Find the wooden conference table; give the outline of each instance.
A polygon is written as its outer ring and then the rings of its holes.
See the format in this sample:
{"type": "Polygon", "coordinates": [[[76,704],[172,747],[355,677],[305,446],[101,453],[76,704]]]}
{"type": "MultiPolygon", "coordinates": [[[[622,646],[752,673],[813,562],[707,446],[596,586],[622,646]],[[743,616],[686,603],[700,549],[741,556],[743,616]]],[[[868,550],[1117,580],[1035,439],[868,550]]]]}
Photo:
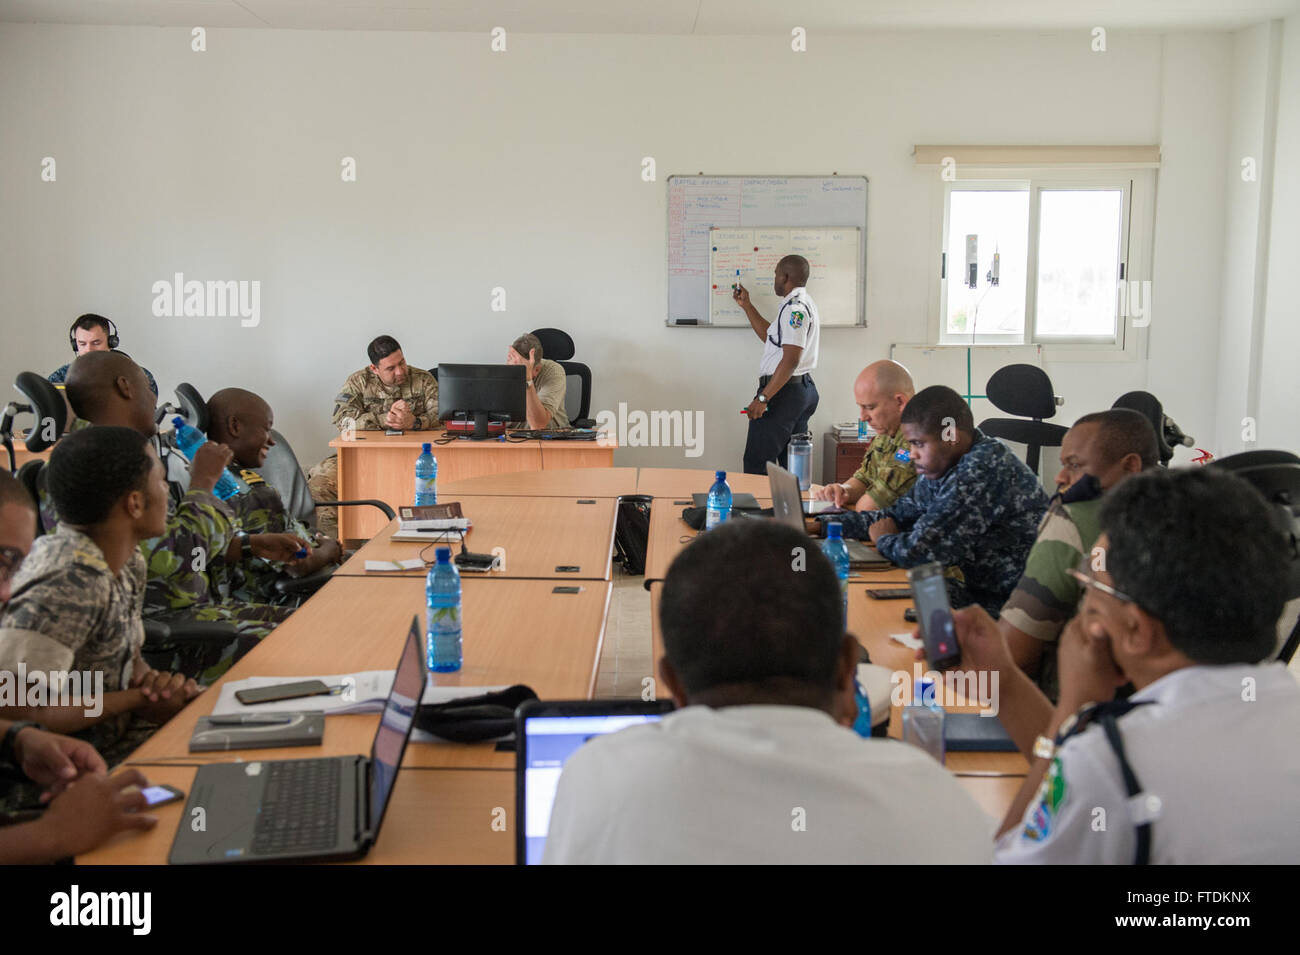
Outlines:
{"type": "MultiPolygon", "coordinates": [[[[641,490],[662,495],[653,505],[646,579],[659,575],[692,532],[681,520],[682,501],[712,483],[711,471],[618,468],[542,472],[529,475],[495,475],[439,486],[441,500],[459,499],[475,526],[466,539],[472,549],[506,548],[506,571],[463,577],[465,665],[457,674],[432,674],[436,686],[498,686],[526,682],[544,698],[590,698],[594,693],[611,592],[609,561],[617,494],[641,490]],[[544,492],[524,501],[513,479],[527,477],[544,484],[544,492]],[[517,519],[526,507],[539,516],[537,525],[517,519]],[[577,562],[580,574],[555,570],[577,562]]],[[[371,542],[271,635],[127,759],[151,780],[190,792],[198,765],[213,762],[367,754],[379,719],[378,713],[329,717],[322,746],[222,753],[190,753],[187,745],[198,717],[210,713],[223,683],[253,676],[305,677],[394,667],[412,617],[424,620],[423,573],[365,573],[363,559],[391,559],[423,545],[392,542],[390,528],[371,542]]],[[[514,856],[514,754],[491,745],[414,742],[408,747],[379,840],[363,863],[512,863],[514,856]]],[[[1018,788],[1026,766],[1018,754],[950,754],[948,766],[989,814],[1000,817],[1018,788]]],[[[906,601],[868,602],[864,582],[851,584],[849,624],[879,664],[911,671],[912,652],[888,640],[888,634],[907,629],[900,617],[906,601]]],[[[83,864],[164,864],[185,804],[179,802],[156,809],[160,824],[146,834],[122,834],[77,860],[83,864]]],[[[758,494],[766,490],[766,478],[729,474],[734,489],[758,494]]],[[[891,570],[871,579],[898,580],[900,572],[891,570]]],[[[655,660],[659,654],[658,616],[654,615],[655,660]]],[[[648,597],[657,611],[659,583],[648,597]]]]}
{"type": "MultiPolygon", "coordinates": [[[[586,468],[611,469],[616,444],[611,441],[504,441],[497,439],[478,441],[459,437],[446,444],[435,443],[444,435],[440,429],[393,435],[380,431],[359,431],[351,438],[339,437],[329,443],[338,455],[338,500],[379,499],[394,508],[412,503],[414,492],[414,465],[424,442],[433,443],[433,452],[438,462],[439,494],[445,498],[451,484],[489,474],[515,474],[524,478],[530,471],[586,468]]],[[[339,508],[339,537],[344,540],[369,539],[384,526],[384,517],[376,508],[339,508]]],[[[626,493],[626,487],[615,493],[626,493]]]]}

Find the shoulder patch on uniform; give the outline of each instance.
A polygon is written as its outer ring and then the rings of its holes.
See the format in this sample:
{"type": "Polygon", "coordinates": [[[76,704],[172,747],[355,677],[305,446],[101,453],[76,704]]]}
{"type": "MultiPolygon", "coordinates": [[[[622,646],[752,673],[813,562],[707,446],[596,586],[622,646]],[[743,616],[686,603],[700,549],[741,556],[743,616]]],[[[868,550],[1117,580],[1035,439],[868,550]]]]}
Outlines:
{"type": "Polygon", "coordinates": [[[801,327],[804,322],[805,316],[804,312],[797,310],[792,310],[789,321],[790,327],[796,329],[801,327]]]}
{"type": "Polygon", "coordinates": [[[241,469],[239,477],[246,483],[251,486],[265,483],[264,479],[260,474],[253,470],[247,469],[241,469]]]}
{"type": "Polygon", "coordinates": [[[1027,820],[1023,832],[1024,837],[1032,841],[1043,841],[1050,836],[1054,818],[1065,799],[1066,785],[1059,756],[1053,760],[1038,790],[1035,806],[1027,820]]]}
{"type": "Polygon", "coordinates": [[[901,462],[906,463],[911,463],[910,450],[906,447],[900,447],[894,452],[894,457],[901,462]]]}

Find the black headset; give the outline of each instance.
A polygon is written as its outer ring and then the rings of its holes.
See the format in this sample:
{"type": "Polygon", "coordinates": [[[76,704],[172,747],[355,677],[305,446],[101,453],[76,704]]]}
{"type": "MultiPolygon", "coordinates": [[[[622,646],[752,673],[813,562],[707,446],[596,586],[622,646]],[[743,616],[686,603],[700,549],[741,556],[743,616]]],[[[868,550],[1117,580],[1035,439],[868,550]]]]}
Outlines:
{"type": "Polygon", "coordinates": [[[111,350],[116,349],[120,342],[116,327],[112,320],[93,313],[88,313],[79,317],[72,325],[69,330],[69,341],[75,355],[78,352],[75,338],[75,331],[83,321],[89,320],[106,328],[108,332],[107,346],[111,350]]]}

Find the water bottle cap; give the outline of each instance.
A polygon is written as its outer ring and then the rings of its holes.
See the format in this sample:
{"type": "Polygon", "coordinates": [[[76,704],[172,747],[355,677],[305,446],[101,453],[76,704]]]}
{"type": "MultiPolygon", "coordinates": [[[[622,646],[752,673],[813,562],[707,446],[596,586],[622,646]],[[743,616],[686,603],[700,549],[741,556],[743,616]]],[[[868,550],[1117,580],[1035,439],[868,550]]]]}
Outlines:
{"type": "Polygon", "coordinates": [[[450,547],[438,547],[435,552],[436,556],[436,562],[439,564],[450,564],[450,547]]]}
{"type": "Polygon", "coordinates": [[[726,471],[722,470],[716,470],[715,475],[716,479],[721,480],[725,480],[726,476],[726,471]]]}
{"type": "Polygon", "coordinates": [[[827,523],[827,539],[842,539],[842,524],[838,521],[832,521],[827,523]]]}
{"type": "Polygon", "coordinates": [[[185,423],[183,417],[179,416],[173,416],[172,421],[173,428],[177,430],[184,426],[185,423]]]}
{"type": "Polygon", "coordinates": [[[915,691],[914,698],[916,702],[930,704],[935,702],[937,696],[935,688],[935,681],[928,679],[919,679],[915,685],[915,691]]]}
{"type": "Polygon", "coordinates": [[[422,445],[422,453],[431,453],[432,447],[430,442],[424,442],[422,445]]]}

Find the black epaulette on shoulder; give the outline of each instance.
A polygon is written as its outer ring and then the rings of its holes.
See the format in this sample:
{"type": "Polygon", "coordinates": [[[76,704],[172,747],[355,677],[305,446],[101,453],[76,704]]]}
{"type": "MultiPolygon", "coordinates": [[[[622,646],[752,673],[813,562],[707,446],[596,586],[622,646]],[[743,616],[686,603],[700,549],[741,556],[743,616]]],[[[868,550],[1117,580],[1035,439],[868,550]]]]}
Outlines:
{"type": "Polygon", "coordinates": [[[263,477],[256,471],[249,469],[241,469],[239,476],[249,487],[266,483],[263,477]]]}

